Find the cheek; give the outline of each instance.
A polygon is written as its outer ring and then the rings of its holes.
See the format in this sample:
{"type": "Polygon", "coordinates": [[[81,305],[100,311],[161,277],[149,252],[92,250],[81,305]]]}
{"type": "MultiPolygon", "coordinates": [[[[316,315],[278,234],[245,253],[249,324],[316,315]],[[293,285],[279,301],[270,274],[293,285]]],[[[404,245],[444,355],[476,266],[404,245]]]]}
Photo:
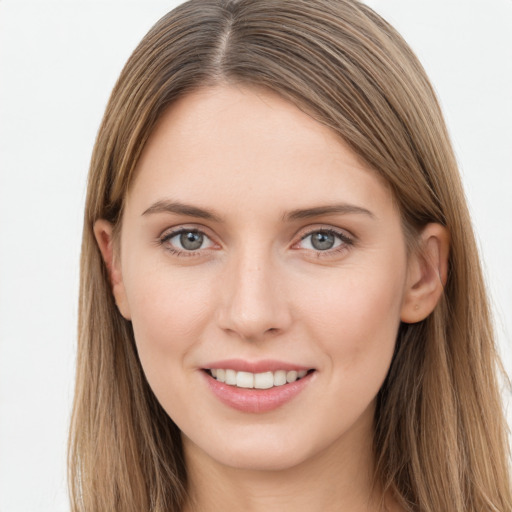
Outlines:
{"type": "Polygon", "coordinates": [[[187,354],[200,339],[200,334],[210,315],[210,287],[205,286],[204,276],[196,275],[191,272],[171,272],[167,269],[155,266],[150,272],[141,273],[139,269],[132,279],[128,279],[127,294],[132,314],[132,323],[140,360],[149,379],[152,373],[156,375],[160,368],[165,375],[170,366],[181,366],[187,354]]]}
{"type": "Polygon", "coordinates": [[[324,353],[329,355],[329,366],[332,371],[331,377],[338,389],[343,389],[346,396],[360,397],[361,393],[366,394],[368,399],[378,391],[387,373],[394,350],[399,324],[405,274],[400,267],[394,272],[384,265],[380,267],[375,265],[346,273],[322,288],[322,292],[309,305],[308,310],[310,336],[315,338],[324,353]]]}

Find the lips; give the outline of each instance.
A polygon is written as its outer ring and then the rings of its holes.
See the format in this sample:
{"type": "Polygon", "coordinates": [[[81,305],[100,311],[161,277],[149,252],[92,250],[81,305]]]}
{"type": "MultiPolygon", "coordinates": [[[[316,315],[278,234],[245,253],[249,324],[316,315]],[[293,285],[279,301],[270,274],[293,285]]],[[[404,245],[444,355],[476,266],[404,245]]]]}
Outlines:
{"type": "Polygon", "coordinates": [[[223,404],[240,411],[248,413],[259,413],[268,412],[285,405],[303,391],[314,378],[315,370],[310,368],[277,361],[270,361],[250,362],[239,360],[231,360],[212,363],[203,368],[203,374],[210,389],[223,404]]]}

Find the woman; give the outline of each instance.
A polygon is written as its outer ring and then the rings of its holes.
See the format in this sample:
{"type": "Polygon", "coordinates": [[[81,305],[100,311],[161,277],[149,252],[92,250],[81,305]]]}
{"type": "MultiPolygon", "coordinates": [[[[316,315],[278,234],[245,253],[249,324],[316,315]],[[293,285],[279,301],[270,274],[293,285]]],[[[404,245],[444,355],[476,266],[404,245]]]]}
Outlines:
{"type": "Polygon", "coordinates": [[[78,373],[70,449],[70,474],[74,510],[179,511],[232,509],[442,511],[510,510],[512,505],[504,424],[495,372],[498,364],[478,257],[456,165],[436,98],[420,64],[398,34],[369,8],[354,1],[248,1],[189,1],[161,19],[143,40],[126,65],[113,92],[97,140],[91,164],[83,240],[78,373]]]}

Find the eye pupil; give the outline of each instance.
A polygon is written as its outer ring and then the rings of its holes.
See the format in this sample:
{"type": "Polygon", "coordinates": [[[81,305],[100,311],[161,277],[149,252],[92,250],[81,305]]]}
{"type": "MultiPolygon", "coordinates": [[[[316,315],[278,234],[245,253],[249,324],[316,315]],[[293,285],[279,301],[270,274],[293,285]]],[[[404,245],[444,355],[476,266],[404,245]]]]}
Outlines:
{"type": "Polygon", "coordinates": [[[203,242],[203,234],[196,232],[185,232],[180,235],[180,242],[183,248],[187,250],[197,250],[202,246],[203,242]]]}
{"type": "Polygon", "coordinates": [[[330,249],[334,246],[335,242],[335,238],[333,234],[325,232],[317,232],[311,235],[311,243],[314,248],[318,250],[326,250],[330,249]]]}

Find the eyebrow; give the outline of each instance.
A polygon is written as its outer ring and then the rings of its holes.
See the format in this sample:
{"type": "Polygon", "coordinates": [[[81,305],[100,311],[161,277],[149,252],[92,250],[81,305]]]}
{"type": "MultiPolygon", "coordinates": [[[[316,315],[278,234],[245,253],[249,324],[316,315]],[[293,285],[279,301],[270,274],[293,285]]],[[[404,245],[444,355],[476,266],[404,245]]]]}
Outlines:
{"type": "Polygon", "coordinates": [[[220,218],[210,210],[201,208],[183,203],[166,200],[160,200],[152,205],[142,213],[142,216],[157,213],[172,213],[220,222],[220,218]]]}
{"type": "Polygon", "coordinates": [[[288,221],[307,219],[324,215],[335,214],[361,214],[366,215],[373,219],[375,218],[375,215],[370,211],[364,208],[351,204],[344,203],[340,204],[335,204],[309,208],[305,209],[299,209],[289,212],[283,216],[283,220],[288,221]]]}
{"type": "MultiPolygon", "coordinates": [[[[283,215],[283,221],[287,222],[292,221],[312,218],[324,215],[335,214],[362,214],[368,216],[373,219],[375,216],[372,212],[364,208],[354,205],[346,203],[342,203],[302,209],[293,210],[283,215]]],[[[156,202],[148,208],[142,214],[143,216],[158,213],[172,213],[209,220],[217,222],[221,222],[220,217],[208,209],[169,200],[161,200],[156,202]]]]}

